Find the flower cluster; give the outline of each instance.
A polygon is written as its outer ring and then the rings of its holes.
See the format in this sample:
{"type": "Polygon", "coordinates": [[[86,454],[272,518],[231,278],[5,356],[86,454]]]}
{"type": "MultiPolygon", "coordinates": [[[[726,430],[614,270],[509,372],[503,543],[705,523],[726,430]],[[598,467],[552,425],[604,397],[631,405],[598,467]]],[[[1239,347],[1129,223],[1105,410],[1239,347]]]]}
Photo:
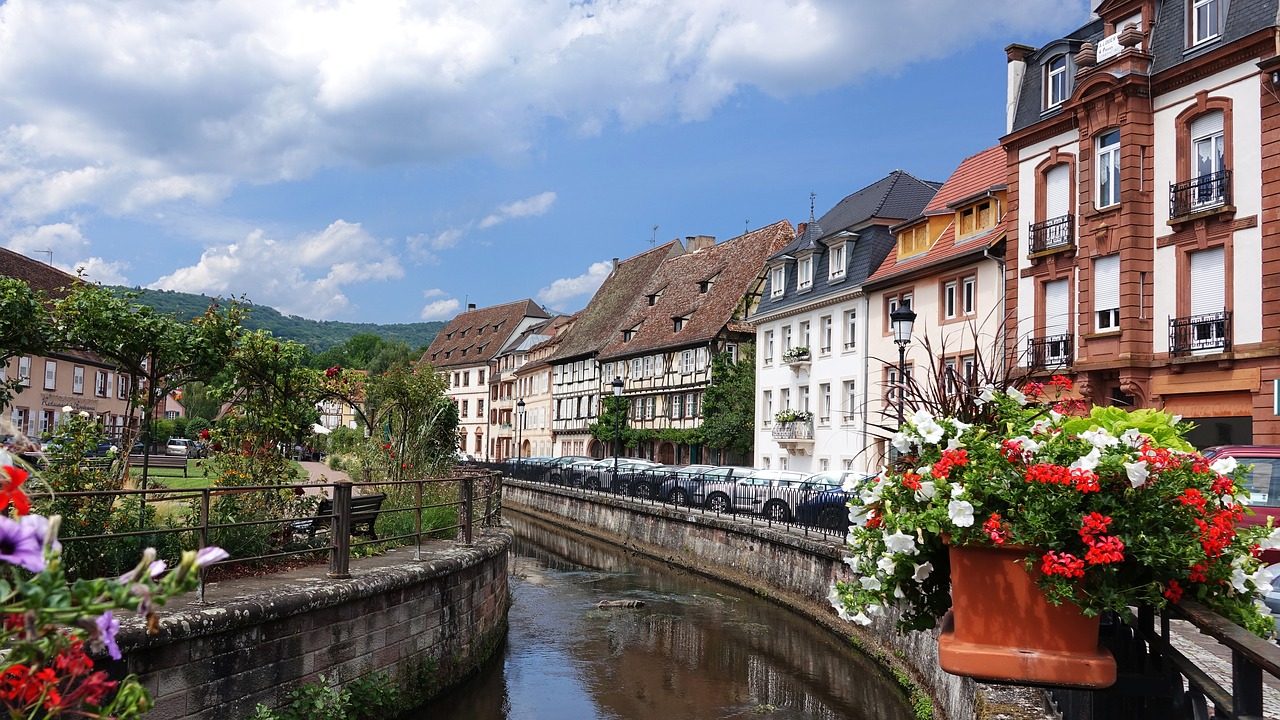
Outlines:
{"type": "Polygon", "coordinates": [[[12,511],[14,517],[0,514],[0,648],[4,648],[0,669],[0,706],[8,717],[93,717],[138,718],[151,707],[146,691],[132,675],[122,681],[111,681],[104,671],[95,670],[89,651],[102,652],[117,660],[123,656],[115,638],[120,628],[119,612],[140,614],[154,624],[156,608],[170,596],[192,589],[198,581],[198,569],[227,557],[226,552],[214,547],[186,552],[173,570],[149,547],[136,567],[118,578],[68,581],[57,534],[62,517],[30,514],[31,503],[22,487],[29,474],[0,450],[0,512],[12,511]]]}
{"type": "Polygon", "coordinates": [[[1077,403],[1061,398],[1071,388],[1068,379],[1000,391],[987,387],[973,399],[980,411],[968,414],[972,424],[919,409],[908,417],[892,440],[902,462],[859,487],[851,508],[850,555],[846,560],[854,578],[835,584],[830,600],[842,617],[864,624],[895,609],[901,628],[931,628],[950,605],[948,544],[1025,549],[1026,564],[1053,603],[1073,602],[1089,615],[1141,605],[1158,608],[1189,595],[1254,632],[1266,633],[1274,626],[1259,595],[1270,587],[1271,574],[1257,558],[1262,549],[1280,547],[1280,531],[1266,526],[1240,528],[1247,492],[1237,480],[1242,470],[1229,457],[1210,463],[1180,437],[1189,426],[1160,411],[1096,407],[1084,415],[1077,403]]]}

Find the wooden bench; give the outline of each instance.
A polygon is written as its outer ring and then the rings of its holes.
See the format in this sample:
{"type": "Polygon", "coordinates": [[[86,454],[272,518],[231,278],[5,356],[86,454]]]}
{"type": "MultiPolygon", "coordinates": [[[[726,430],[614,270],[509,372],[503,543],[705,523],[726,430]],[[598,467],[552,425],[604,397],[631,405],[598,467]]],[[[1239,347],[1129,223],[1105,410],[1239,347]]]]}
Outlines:
{"type": "MultiPolygon", "coordinates": [[[[383,493],[369,495],[353,495],[351,499],[351,518],[350,535],[355,536],[366,536],[373,540],[377,540],[375,525],[382,504],[387,496],[383,493]]],[[[332,499],[322,497],[315,517],[294,524],[294,530],[301,532],[306,532],[309,538],[313,538],[317,532],[329,530],[334,512],[332,499]]]]}
{"type": "MultiPolygon", "coordinates": [[[[183,456],[157,455],[152,455],[149,460],[148,469],[181,469],[184,477],[187,477],[187,458],[183,456]]],[[[144,459],[144,455],[129,455],[130,468],[143,468],[144,459]]]]}

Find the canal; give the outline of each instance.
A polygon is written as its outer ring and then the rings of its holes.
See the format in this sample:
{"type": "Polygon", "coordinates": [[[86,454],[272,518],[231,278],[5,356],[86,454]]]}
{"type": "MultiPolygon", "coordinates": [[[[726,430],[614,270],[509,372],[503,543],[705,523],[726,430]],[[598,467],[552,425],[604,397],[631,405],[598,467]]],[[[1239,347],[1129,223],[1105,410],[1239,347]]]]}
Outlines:
{"type": "Polygon", "coordinates": [[[467,682],[422,708],[414,718],[489,720],[685,720],[744,718],[783,720],[909,720],[913,716],[903,695],[875,664],[855,652],[850,645],[802,617],[746,592],[511,513],[507,516],[517,532],[509,564],[513,601],[508,638],[498,657],[467,682]],[[632,608],[599,608],[599,601],[636,600],[644,605],[632,608]]]}

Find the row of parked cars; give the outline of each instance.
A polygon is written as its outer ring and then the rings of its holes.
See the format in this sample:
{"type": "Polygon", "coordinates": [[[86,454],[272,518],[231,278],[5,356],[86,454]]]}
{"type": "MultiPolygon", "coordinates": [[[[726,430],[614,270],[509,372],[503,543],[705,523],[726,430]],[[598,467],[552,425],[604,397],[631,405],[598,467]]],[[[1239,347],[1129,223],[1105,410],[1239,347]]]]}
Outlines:
{"type": "Polygon", "coordinates": [[[694,465],[664,465],[643,459],[627,458],[597,460],[589,457],[568,456],[555,458],[544,457],[526,458],[507,466],[518,477],[660,501],[679,506],[696,507],[719,513],[753,513],[777,522],[803,524],[844,532],[849,526],[848,503],[859,485],[872,476],[846,471],[828,471],[811,474],[793,471],[732,466],[694,465]]]}

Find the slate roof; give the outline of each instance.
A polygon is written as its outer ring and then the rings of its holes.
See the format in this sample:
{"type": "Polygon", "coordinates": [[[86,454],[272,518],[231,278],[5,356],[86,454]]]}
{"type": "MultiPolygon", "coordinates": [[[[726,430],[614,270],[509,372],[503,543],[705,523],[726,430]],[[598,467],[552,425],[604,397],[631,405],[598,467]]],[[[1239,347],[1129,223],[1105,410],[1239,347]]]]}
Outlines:
{"type": "MultiPolygon", "coordinates": [[[[1103,36],[1104,25],[1102,19],[1097,19],[1058,40],[1046,44],[1026,57],[1026,66],[1018,98],[1018,106],[1014,117],[1013,132],[1061,113],[1061,106],[1045,113],[1043,107],[1043,63],[1051,57],[1064,52],[1074,53],[1085,40],[1096,45],[1103,36]]],[[[1074,75],[1072,81],[1074,88],[1074,75]]]]}
{"type": "Polygon", "coordinates": [[[566,331],[555,352],[546,359],[552,364],[595,354],[611,342],[620,331],[624,319],[640,304],[645,302],[644,289],[666,259],[682,255],[685,250],[678,239],[619,262],[579,315],[573,326],[566,331]]]}
{"type": "Polygon", "coordinates": [[[32,289],[41,291],[51,298],[59,298],[66,294],[65,288],[79,281],[75,276],[36,260],[4,248],[0,248],[0,275],[15,278],[26,282],[32,289]]]}
{"type": "Polygon", "coordinates": [[[663,349],[704,344],[714,339],[732,322],[744,298],[758,282],[768,258],[795,238],[795,230],[787,220],[781,220],[773,224],[700,250],[666,260],[644,289],[644,297],[617,325],[618,330],[599,354],[601,360],[627,357],[663,349]],[[622,342],[622,330],[635,328],[635,336],[628,342],[622,342]],[[676,317],[688,318],[680,332],[673,329],[676,317]],[[706,293],[701,292],[700,283],[711,280],[706,293]],[[653,306],[648,303],[648,295],[657,295],[653,306]]]}
{"type": "Polygon", "coordinates": [[[548,314],[529,298],[521,301],[467,311],[459,314],[442,329],[424,354],[422,360],[438,368],[479,365],[487,363],[504,347],[526,317],[549,318],[548,314]]]}
{"type": "Polygon", "coordinates": [[[935,196],[943,183],[920,180],[900,169],[880,180],[846,197],[814,223],[810,223],[796,240],[770,258],[772,263],[806,250],[815,249],[812,288],[803,293],[797,292],[797,271],[794,263],[787,264],[787,289],[782,297],[772,298],[771,277],[767,283],[756,315],[770,314],[825,297],[848,292],[857,288],[878,268],[897,241],[887,226],[918,216],[935,196]],[[851,243],[846,245],[846,270],[844,280],[829,283],[829,255],[825,249],[834,239],[856,230],[856,236],[848,235],[851,243]]]}
{"type": "MultiPolygon", "coordinates": [[[[934,267],[946,261],[973,253],[979,253],[1004,238],[1006,227],[1008,212],[997,221],[994,228],[979,234],[967,236],[957,243],[954,221],[949,224],[928,251],[905,259],[900,264],[897,260],[896,243],[879,266],[866,281],[866,287],[870,289],[887,284],[895,278],[900,278],[926,267],[934,267]]],[[[1004,190],[1007,178],[1006,155],[1001,146],[994,146],[965,159],[942,187],[924,211],[923,216],[947,214],[954,216],[956,203],[988,191],[1004,190]]]]}

